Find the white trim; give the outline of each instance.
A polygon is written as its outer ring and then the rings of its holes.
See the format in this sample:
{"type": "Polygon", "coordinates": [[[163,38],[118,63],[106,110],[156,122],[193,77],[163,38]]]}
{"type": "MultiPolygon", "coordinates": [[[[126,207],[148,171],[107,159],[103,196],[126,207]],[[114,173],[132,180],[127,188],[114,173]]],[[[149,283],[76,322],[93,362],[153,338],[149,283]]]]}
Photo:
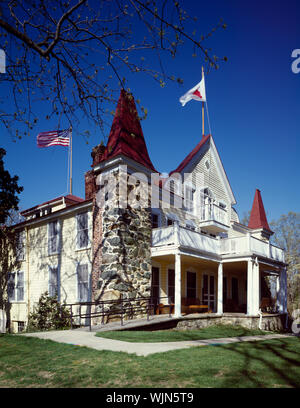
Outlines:
{"type": "Polygon", "coordinates": [[[92,201],[89,201],[87,202],[78,203],[78,205],[73,204],[75,205],[70,206],[71,208],[67,207],[63,209],[55,211],[48,215],[46,215],[36,219],[29,219],[21,223],[14,226],[17,230],[24,227],[29,226],[33,226],[36,224],[48,223],[53,221],[66,215],[68,215],[74,212],[75,213],[82,210],[87,209],[87,211],[90,211],[93,205],[92,201]]]}
{"type": "Polygon", "coordinates": [[[75,251],[77,251],[86,250],[91,248],[91,244],[92,238],[91,240],[92,232],[92,228],[91,216],[92,216],[91,212],[87,211],[79,211],[81,212],[77,212],[74,218],[75,218],[75,226],[74,230],[75,234],[75,251]],[[87,223],[88,237],[88,241],[87,245],[83,247],[79,247],[78,244],[78,216],[82,214],[87,214],[87,223]]]}

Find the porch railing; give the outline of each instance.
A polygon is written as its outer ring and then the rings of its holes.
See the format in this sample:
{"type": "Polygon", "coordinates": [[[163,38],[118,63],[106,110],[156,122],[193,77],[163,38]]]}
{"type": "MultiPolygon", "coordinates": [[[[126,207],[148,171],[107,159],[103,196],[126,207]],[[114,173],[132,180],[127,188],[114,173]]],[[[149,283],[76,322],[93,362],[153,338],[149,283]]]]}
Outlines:
{"type": "Polygon", "coordinates": [[[221,223],[225,225],[228,225],[228,214],[227,210],[220,206],[216,204],[205,204],[203,207],[201,214],[201,222],[210,221],[216,221],[221,223]]]}
{"type": "Polygon", "coordinates": [[[101,318],[101,324],[105,325],[105,318],[109,318],[116,317],[120,318],[120,323],[123,327],[125,317],[132,319],[138,315],[147,315],[147,321],[149,321],[150,315],[154,314],[162,301],[167,299],[168,303],[163,306],[169,308],[169,315],[171,318],[172,305],[168,297],[152,298],[154,297],[142,297],[130,299],[121,297],[120,299],[92,302],[80,302],[64,305],[70,309],[70,324],[72,329],[76,326],[83,326],[82,321],[84,318],[85,322],[84,326],[88,326],[91,331],[92,321],[93,318],[101,318]]]}
{"type": "Polygon", "coordinates": [[[267,242],[249,235],[238,237],[217,239],[208,235],[179,226],[174,225],[172,226],[157,228],[152,230],[152,247],[158,247],[177,244],[186,247],[219,255],[238,254],[252,253],[281,262],[285,262],[284,253],[282,249],[267,242]]]}

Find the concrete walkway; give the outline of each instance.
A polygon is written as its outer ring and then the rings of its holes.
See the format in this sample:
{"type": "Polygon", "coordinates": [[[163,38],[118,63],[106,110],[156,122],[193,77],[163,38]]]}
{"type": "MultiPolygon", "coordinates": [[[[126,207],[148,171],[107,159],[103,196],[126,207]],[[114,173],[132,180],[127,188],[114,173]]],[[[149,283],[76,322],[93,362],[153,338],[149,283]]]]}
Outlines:
{"type": "Polygon", "coordinates": [[[95,332],[92,332],[78,329],[80,330],[71,330],[55,331],[32,333],[25,333],[21,335],[32,337],[48,340],[52,340],[57,342],[92,348],[98,350],[105,350],[130,353],[140,356],[146,356],[157,353],[180,349],[185,349],[194,346],[201,346],[227,344],[239,342],[243,342],[285,338],[294,336],[290,334],[283,335],[277,334],[224,338],[201,340],[174,342],[148,343],[133,343],[103,338],[95,336],[95,332]]]}

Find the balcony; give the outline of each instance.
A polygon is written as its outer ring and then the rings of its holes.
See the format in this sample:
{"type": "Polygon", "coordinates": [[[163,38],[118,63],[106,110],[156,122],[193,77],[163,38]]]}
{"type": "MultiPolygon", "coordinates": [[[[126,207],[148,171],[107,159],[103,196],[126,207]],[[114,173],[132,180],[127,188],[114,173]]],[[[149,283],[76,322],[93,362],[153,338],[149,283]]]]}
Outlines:
{"type": "Polygon", "coordinates": [[[201,211],[201,220],[199,226],[212,234],[216,234],[220,232],[227,232],[229,229],[229,220],[228,213],[225,208],[215,204],[209,203],[204,205],[201,211]]]}
{"type": "Polygon", "coordinates": [[[284,252],[282,249],[271,244],[248,235],[240,237],[219,239],[176,225],[166,227],[156,228],[152,230],[152,247],[153,253],[161,248],[165,250],[172,246],[179,246],[187,250],[198,251],[202,253],[206,253],[219,256],[229,256],[253,254],[267,258],[275,261],[284,262],[284,252]]]}

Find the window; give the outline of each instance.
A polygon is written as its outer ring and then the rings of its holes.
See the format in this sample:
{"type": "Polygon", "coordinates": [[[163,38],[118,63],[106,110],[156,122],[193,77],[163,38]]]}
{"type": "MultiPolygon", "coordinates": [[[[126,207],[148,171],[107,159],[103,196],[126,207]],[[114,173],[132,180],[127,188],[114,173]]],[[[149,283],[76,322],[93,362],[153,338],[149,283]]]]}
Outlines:
{"type": "Polygon", "coordinates": [[[87,212],[83,213],[77,214],[77,248],[84,248],[88,247],[89,243],[88,219],[88,213],[87,212]]]}
{"type": "Polygon", "coordinates": [[[159,226],[159,215],[154,213],[151,214],[152,228],[158,228],[159,226]]]}
{"type": "Polygon", "coordinates": [[[49,296],[54,297],[59,297],[59,282],[58,271],[58,267],[49,267],[49,296]]]}
{"type": "Polygon", "coordinates": [[[169,301],[170,303],[174,303],[175,295],[175,270],[173,269],[168,269],[168,295],[169,301]]]}
{"type": "Polygon", "coordinates": [[[174,180],[170,180],[169,184],[170,196],[170,206],[174,206],[174,198],[175,188],[175,184],[174,180]]]}
{"type": "Polygon", "coordinates": [[[152,270],[151,289],[151,296],[155,306],[156,305],[159,303],[159,268],[157,267],[152,266],[152,270]]]}
{"type": "Polygon", "coordinates": [[[14,301],[15,299],[15,273],[10,273],[8,277],[7,290],[8,294],[8,298],[9,302],[14,301]]]}
{"type": "Polygon", "coordinates": [[[187,298],[191,298],[195,299],[196,297],[196,273],[194,272],[187,272],[187,298]]]}
{"type": "Polygon", "coordinates": [[[184,196],[185,204],[185,209],[190,212],[193,212],[194,210],[194,189],[190,186],[185,186],[185,198],[184,196]]]}
{"type": "Polygon", "coordinates": [[[196,223],[195,225],[194,221],[190,220],[186,220],[186,225],[185,223],[186,228],[187,228],[194,231],[196,230],[196,223]]]}
{"type": "Polygon", "coordinates": [[[17,252],[16,255],[18,261],[23,261],[25,258],[25,231],[22,231],[17,234],[16,251],[17,252]]]}
{"type": "Polygon", "coordinates": [[[206,160],[205,163],[206,169],[209,170],[210,166],[209,160],[206,160]]]}
{"type": "Polygon", "coordinates": [[[58,220],[57,220],[50,222],[48,225],[48,253],[50,254],[54,254],[59,252],[59,224],[58,220]]]}
{"type": "Polygon", "coordinates": [[[90,280],[89,276],[88,265],[86,264],[79,264],[77,267],[78,287],[78,301],[81,302],[87,302],[89,301],[90,289],[90,280]]]}
{"type": "Polygon", "coordinates": [[[171,218],[167,218],[167,225],[170,226],[174,224],[174,222],[171,218]]]}
{"type": "Polygon", "coordinates": [[[18,272],[16,273],[12,273],[9,275],[7,288],[9,301],[11,302],[18,301],[24,301],[24,272],[18,272]]]}
{"type": "Polygon", "coordinates": [[[18,332],[23,332],[25,328],[25,322],[23,321],[18,321],[18,332]]]}

